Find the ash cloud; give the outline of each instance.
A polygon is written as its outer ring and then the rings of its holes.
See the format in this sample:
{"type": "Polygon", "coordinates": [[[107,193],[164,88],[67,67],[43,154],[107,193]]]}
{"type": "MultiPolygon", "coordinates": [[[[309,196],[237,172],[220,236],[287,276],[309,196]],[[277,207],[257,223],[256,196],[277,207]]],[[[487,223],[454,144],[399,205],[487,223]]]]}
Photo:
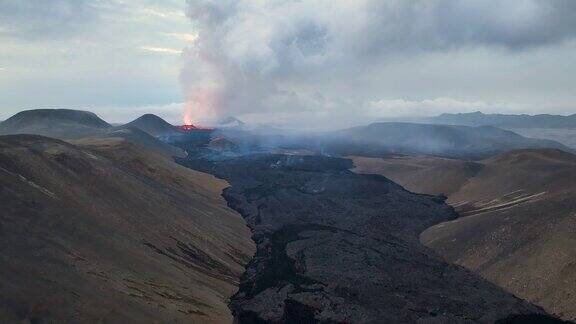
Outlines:
{"type": "Polygon", "coordinates": [[[200,34],[195,45],[187,49],[181,79],[188,102],[188,112],[196,119],[212,119],[234,115],[303,113],[313,116],[328,117],[332,114],[346,116],[342,111],[364,105],[362,87],[367,78],[375,79],[376,67],[407,58],[478,48],[516,53],[559,44],[576,36],[576,2],[571,0],[513,0],[498,2],[487,0],[366,0],[343,1],[313,0],[289,1],[272,0],[266,1],[230,0],[215,1],[201,0],[188,0],[187,14],[200,34]]]}

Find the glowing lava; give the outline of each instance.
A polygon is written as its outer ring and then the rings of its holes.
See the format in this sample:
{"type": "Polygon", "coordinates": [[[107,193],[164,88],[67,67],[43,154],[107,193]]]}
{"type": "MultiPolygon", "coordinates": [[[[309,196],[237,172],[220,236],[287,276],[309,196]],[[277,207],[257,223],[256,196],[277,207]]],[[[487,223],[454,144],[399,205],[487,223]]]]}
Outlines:
{"type": "Polygon", "coordinates": [[[198,128],[193,125],[189,124],[185,124],[185,125],[180,126],[180,129],[184,131],[191,131],[196,129],[198,128]]]}
{"type": "Polygon", "coordinates": [[[184,126],[192,126],[193,128],[193,123],[191,115],[192,114],[188,111],[186,111],[183,118],[184,126]]]}

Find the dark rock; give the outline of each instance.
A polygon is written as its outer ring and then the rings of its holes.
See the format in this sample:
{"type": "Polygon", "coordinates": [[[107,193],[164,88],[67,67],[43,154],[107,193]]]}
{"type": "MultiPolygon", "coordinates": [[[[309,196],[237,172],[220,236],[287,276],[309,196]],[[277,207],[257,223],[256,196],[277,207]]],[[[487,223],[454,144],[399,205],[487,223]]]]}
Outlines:
{"type": "Polygon", "coordinates": [[[232,184],[223,194],[230,206],[242,214],[251,228],[258,252],[249,264],[240,286],[230,305],[238,323],[491,323],[514,314],[544,314],[541,309],[513,296],[464,269],[445,262],[419,243],[419,234],[431,225],[456,218],[456,213],[439,198],[414,194],[381,176],[354,174],[348,170],[351,164],[348,160],[314,156],[255,155],[213,162],[206,168],[232,184]]]}

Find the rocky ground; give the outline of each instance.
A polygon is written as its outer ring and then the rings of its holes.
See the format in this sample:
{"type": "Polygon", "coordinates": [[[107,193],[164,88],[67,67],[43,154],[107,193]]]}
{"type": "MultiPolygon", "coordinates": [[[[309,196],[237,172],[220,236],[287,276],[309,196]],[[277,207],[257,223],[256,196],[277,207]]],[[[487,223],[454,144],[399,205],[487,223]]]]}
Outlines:
{"type": "Polygon", "coordinates": [[[576,226],[576,202],[574,198],[576,191],[576,155],[558,150],[541,149],[512,151],[482,161],[474,162],[417,156],[408,156],[385,159],[354,157],[357,172],[384,175],[415,192],[431,194],[445,194],[448,198],[447,202],[455,207],[461,218],[433,226],[422,233],[421,238],[423,243],[436,251],[446,260],[471,269],[497,285],[518,296],[543,307],[549,312],[568,320],[576,320],[576,274],[574,266],[576,255],[574,230],[576,226]]]}
{"type": "Polygon", "coordinates": [[[237,293],[229,304],[238,323],[476,323],[513,322],[513,315],[544,313],[540,309],[504,291],[463,268],[446,263],[419,242],[419,233],[434,224],[456,218],[456,213],[439,198],[414,194],[381,176],[357,175],[348,170],[353,166],[349,160],[313,156],[254,155],[215,162],[179,160],[185,165],[210,171],[233,185],[223,193],[230,206],[242,214],[253,232],[253,238],[257,245],[257,253],[250,263],[237,293]]]}

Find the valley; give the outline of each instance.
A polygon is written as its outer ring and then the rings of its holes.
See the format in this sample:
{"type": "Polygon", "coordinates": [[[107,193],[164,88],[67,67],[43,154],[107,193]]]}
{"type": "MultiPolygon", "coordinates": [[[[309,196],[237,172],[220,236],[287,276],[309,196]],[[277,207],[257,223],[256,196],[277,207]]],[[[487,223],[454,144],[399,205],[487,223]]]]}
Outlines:
{"type": "Polygon", "coordinates": [[[559,150],[522,150],[510,152],[477,162],[472,162],[425,157],[400,157],[392,159],[379,159],[354,157],[357,172],[382,174],[405,186],[414,192],[446,195],[448,203],[455,207],[461,218],[433,226],[422,233],[420,241],[436,251],[448,261],[470,269],[518,296],[525,298],[566,319],[575,319],[576,300],[572,293],[575,289],[574,282],[573,261],[576,257],[574,234],[576,211],[574,200],[576,192],[576,156],[559,150]]]}
{"type": "Polygon", "coordinates": [[[0,0],[0,324],[576,324],[576,6],[576,0],[150,0],[0,0]]]}

